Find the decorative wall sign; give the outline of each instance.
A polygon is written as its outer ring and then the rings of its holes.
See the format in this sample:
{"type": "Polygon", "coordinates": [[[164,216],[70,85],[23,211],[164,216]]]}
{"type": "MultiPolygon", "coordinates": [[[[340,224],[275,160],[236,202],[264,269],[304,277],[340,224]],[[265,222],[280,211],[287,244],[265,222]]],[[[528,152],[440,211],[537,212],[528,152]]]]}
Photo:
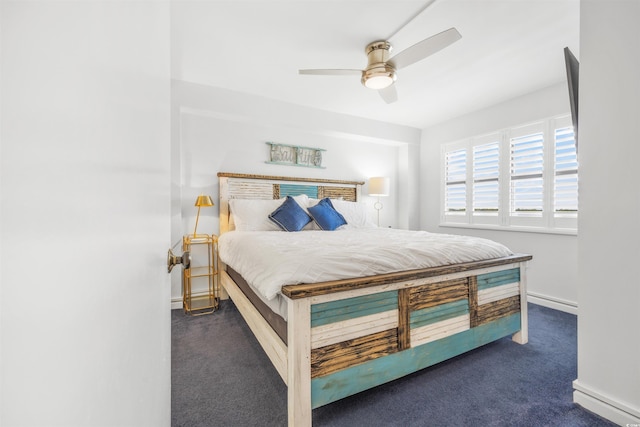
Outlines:
{"type": "Polygon", "coordinates": [[[317,148],[278,144],[270,142],[266,142],[270,147],[269,156],[269,160],[265,163],[284,165],[308,167],[320,168],[324,168],[322,165],[322,152],[327,150],[317,148]]]}

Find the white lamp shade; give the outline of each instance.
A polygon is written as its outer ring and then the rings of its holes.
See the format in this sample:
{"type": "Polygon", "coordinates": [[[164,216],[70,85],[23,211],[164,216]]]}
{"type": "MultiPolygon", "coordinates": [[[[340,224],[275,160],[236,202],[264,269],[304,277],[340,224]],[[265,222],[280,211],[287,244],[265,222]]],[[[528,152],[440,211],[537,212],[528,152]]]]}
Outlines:
{"type": "Polygon", "coordinates": [[[369,179],[369,185],[368,192],[369,190],[369,195],[374,196],[388,196],[390,191],[390,179],[387,177],[373,177],[369,179]]]}

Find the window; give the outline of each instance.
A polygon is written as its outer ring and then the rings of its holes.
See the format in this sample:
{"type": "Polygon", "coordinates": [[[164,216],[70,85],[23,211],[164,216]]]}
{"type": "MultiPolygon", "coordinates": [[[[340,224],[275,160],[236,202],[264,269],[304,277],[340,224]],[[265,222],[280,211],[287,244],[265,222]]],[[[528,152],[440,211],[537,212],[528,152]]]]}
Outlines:
{"type": "Polygon", "coordinates": [[[530,231],[573,233],[577,230],[578,196],[578,162],[570,116],[567,115],[504,130],[491,134],[443,145],[442,154],[444,165],[443,173],[442,224],[447,225],[484,228],[501,228],[505,227],[530,231]]]}
{"type": "Polygon", "coordinates": [[[482,215],[497,216],[499,209],[499,142],[496,141],[491,143],[473,146],[473,211],[474,215],[482,215]]]}
{"type": "Polygon", "coordinates": [[[466,150],[462,149],[446,153],[445,168],[446,182],[445,209],[448,213],[455,214],[464,214],[466,210],[466,150]]]}
{"type": "Polygon", "coordinates": [[[510,182],[510,215],[515,216],[541,216],[543,211],[544,186],[543,181],[544,159],[543,155],[544,141],[543,132],[515,137],[510,139],[510,161],[511,165],[510,182]]]}
{"type": "Polygon", "coordinates": [[[575,215],[578,210],[578,168],[577,155],[574,136],[574,132],[572,127],[563,127],[565,128],[556,129],[554,137],[555,143],[555,166],[554,189],[554,213],[557,215],[575,215]]]}

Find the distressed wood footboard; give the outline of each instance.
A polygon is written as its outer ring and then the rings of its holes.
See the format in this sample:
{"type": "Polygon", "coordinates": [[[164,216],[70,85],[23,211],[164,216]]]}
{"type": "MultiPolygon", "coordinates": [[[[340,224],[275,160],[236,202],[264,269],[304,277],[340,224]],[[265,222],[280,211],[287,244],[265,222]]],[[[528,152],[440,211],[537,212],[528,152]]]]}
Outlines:
{"type": "MultiPolygon", "coordinates": [[[[283,287],[283,292],[294,306],[304,300],[304,314],[300,322],[290,316],[289,323],[297,325],[289,331],[289,340],[302,337],[304,342],[298,350],[290,345],[288,351],[289,359],[306,365],[304,371],[295,377],[289,377],[289,425],[310,425],[309,415],[312,409],[401,377],[458,355],[508,335],[521,344],[527,342],[526,281],[526,263],[532,256],[516,255],[507,258],[379,276],[351,281],[350,287],[345,281],[283,287]],[[291,390],[292,381],[297,385],[291,390]],[[310,401],[306,393],[310,389],[310,401]]],[[[289,315],[297,315],[290,310],[289,315]]]]}
{"type": "Polygon", "coordinates": [[[310,426],[312,409],[401,377],[509,335],[520,344],[527,343],[526,268],[530,255],[515,255],[504,258],[355,279],[283,287],[282,293],[288,298],[288,347],[281,341],[229,277],[224,275],[222,282],[288,387],[289,426],[310,426]]]}

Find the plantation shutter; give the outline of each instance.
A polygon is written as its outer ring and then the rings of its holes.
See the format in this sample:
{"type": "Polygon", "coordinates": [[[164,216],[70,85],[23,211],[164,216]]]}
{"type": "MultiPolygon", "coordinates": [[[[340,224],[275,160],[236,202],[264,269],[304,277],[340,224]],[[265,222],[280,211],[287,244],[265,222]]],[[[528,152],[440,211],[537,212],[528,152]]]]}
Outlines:
{"type": "Polygon", "coordinates": [[[561,214],[576,214],[578,210],[578,164],[573,127],[564,127],[555,130],[554,134],[555,144],[555,165],[554,188],[554,212],[561,214]]]}
{"type": "Polygon", "coordinates": [[[473,210],[475,215],[497,215],[499,207],[499,142],[495,142],[487,144],[479,145],[473,147],[473,210]]]}
{"type": "Polygon", "coordinates": [[[516,216],[541,216],[544,204],[543,167],[544,162],[543,151],[544,139],[542,131],[522,136],[511,138],[510,144],[511,148],[510,199],[510,214],[516,216]]]}
{"type": "Polygon", "coordinates": [[[466,166],[467,156],[465,148],[453,151],[447,152],[445,156],[445,213],[466,213],[466,166]]]}

